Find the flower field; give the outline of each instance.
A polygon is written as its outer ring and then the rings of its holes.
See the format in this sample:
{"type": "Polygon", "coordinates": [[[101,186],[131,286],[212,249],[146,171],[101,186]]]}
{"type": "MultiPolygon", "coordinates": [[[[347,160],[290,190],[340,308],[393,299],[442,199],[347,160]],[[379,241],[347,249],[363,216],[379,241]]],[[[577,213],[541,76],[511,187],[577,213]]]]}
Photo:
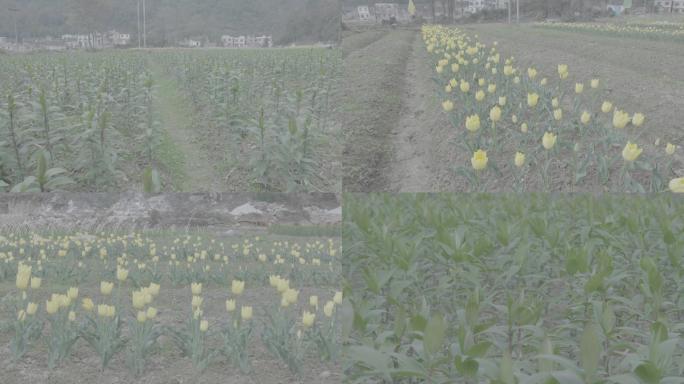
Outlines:
{"type": "Polygon", "coordinates": [[[684,42],[684,23],[661,21],[655,21],[653,22],[632,22],[614,23],[610,22],[600,23],[586,23],[544,22],[536,23],[535,26],[541,28],[596,34],[617,37],[628,37],[668,41],[684,42]]]}
{"type": "Polygon", "coordinates": [[[142,190],[152,192],[186,190],[210,190],[309,191],[332,190],[337,187],[335,178],[339,128],[331,118],[331,96],[338,76],[339,54],[333,49],[274,49],[255,51],[175,51],[42,54],[0,57],[0,191],[26,192],[66,190],[93,191],[142,190]],[[204,175],[203,179],[192,179],[199,174],[204,175]]]}
{"type": "Polygon", "coordinates": [[[441,194],[347,195],[345,200],[343,273],[354,314],[347,365],[350,383],[684,383],[684,343],[682,339],[682,252],[684,248],[684,201],[671,195],[652,196],[620,195],[597,197],[586,195],[558,196],[539,194],[510,196],[441,194]]]}
{"type": "Polygon", "coordinates": [[[629,111],[611,101],[601,78],[579,78],[573,75],[571,66],[559,62],[556,73],[542,73],[532,65],[523,68],[517,65],[516,57],[503,58],[496,42],[490,46],[454,27],[427,26],[422,29],[422,37],[435,65],[434,79],[437,84],[442,109],[457,132],[457,140],[453,143],[454,151],[471,154],[469,163],[455,165],[456,172],[467,180],[471,191],[514,190],[540,190],[645,192],[680,191],[681,181],[674,172],[676,153],[680,151],[677,137],[662,137],[651,143],[641,138],[649,128],[649,117],[639,111],[629,111]]]}
{"type": "Polygon", "coordinates": [[[167,383],[172,377],[210,382],[233,376],[239,382],[269,382],[275,377],[302,382],[329,382],[336,379],[340,353],[338,315],[343,299],[340,288],[339,239],[318,237],[221,237],[201,232],[185,234],[158,231],[129,234],[105,233],[92,234],[76,233],[69,234],[29,232],[3,234],[0,238],[0,339],[7,347],[3,349],[3,376],[12,382],[26,380],[28,371],[36,380],[54,382],[89,382],[102,373],[127,382],[137,378],[167,383]]]}

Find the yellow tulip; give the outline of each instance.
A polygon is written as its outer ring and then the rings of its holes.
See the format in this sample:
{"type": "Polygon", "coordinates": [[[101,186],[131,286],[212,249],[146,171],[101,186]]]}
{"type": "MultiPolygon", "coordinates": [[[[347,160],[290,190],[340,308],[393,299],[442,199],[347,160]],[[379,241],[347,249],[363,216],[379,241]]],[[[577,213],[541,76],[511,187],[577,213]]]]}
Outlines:
{"type": "Polygon", "coordinates": [[[582,83],[576,83],[575,88],[575,92],[576,94],[580,94],[583,93],[584,88],[584,84],[582,83]]]}
{"type": "Polygon", "coordinates": [[[547,78],[543,78],[540,82],[540,85],[544,86],[547,85],[548,81],[547,78]]]}
{"type": "Polygon", "coordinates": [[[236,295],[240,295],[244,291],[244,287],[245,285],[244,281],[237,280],[233,280],[231,286],[231,292],[236,295]]]}
{"type": "Polygon", "coordinates": [[[78,292],[79,292],[77,287],[70,287],[67,291],[67,296],[72,300],[76,299],[78,296],[78,292]]]}
{"type": "Polygon", "coordinates": [[[471,163],[473,168],[478,171],[486,168],[488,160],[486,151],[480,149],[475,152],[474,153],[472,158],[471,159],[471,163]]]}
{"type": "Polygon", "coordinates": [[[139,323],[143,323],[146,322],[147,318],[146,312],[144,311],[138,311],[136,318],[139,323]]]}
{"type": "Polygon", "coordinates": [[[315,321],[315,314],[307,311],[304,311],[302,318],[302,323],[306,329],[307,328],[312,327],[315,321]]]}
{"type": "Polygon", "coordinates": [[[114,284],[110,282],[102,281],[101,282],[100,287],[100,291],[102,295],[110,295],[112,291],[114,284]]]}
{"type": "Polygon", "coordinates": [[[559,101],[557,97],[554,97],[552,100],[552,107],[554,108],[558,108],[559,106],[559,101]]]}
{"type": "Polygon", "coordinates": [[[553,113],[554,118],[556,121],[560,121],[562,119],[563,113],[562,109],[555,109],[553,113]]]}
{"type": "Polygon", "coordinates": [[[581,120],[582,124],[586,125],[590,122],[591,116],[590,112],[584,111],[581,116],[581,120]]]}
{"type": "Polygon", "coordinates": [[[76,313],[73,311],[69,311],[68,316],[68,320],[73,322],[74,321],[76,320],[76,313]]]}
{"type": "Polygon", "coordinates": [[[146,313],[146,317],[149,319],[153,319],[156,317],[158,312],[156,308],[152,307],[148,307],[146,313]]]}
{"type": "Polygon", "coordinates": [[[628,113],[616,109],[614,112],[613,121],[613,126],[618,129],[622,129],[626,127],[626,126],[630,121],[631,119],[628,113]]]}
{"type": "Polygon", "coordinates": [[[559,66],[558,64],[558,73],[561,79],[563,79],[567,78],[569,74],[568,69],[568,65],[564,64],[560,64],[559,66]]]}
{"type": "Polygon", "coordinates": [[[201,320],[200,322],[200,326],[199,328],[201,332],[205,332],[209,329],[208,328],[209,325],[207,320],[201,320]]]}
{"type": "Polygon", "coordinates": [[[624,148],[622,152],[622,155],[625,161],[630,162],[631,162],[637,159],[642,152],[642,149],[638,147],[635,143],[628,142],[624,148]]]}
{"type": "Polygon", "coordinates": [[[590,84],[592,89],[595,89],[599,87],[600,80],[598,79],[592,79],[590,84]]]}
{"type": "Polygon", "coordinates": [[[141,291],[136,291],[132,292],[132,306],[136,309],[142,309],[145,305],[146,302],[145,297],[145,293],[141,291]]]}
{"type": "Polygon", "coordinates": [[[314,295],[313,295],[309,297],[309,305],[314,307],[318,307],[318,296],[314,295]]]}
{"type": "Polygon", "coordinates": [[[529,67],[527,72],[530,79],[534,79],[537,75],[537,71],[536,69],[531,67],[530,69],[529,67]]]}
{"type": "Polygon", "coordinates": [[[82,301],[82,307],[87,311],[92,311],[93,307],[94,309],[94,304],[91,298],[84,298],[82,301]]]}
{"type": "Polygon", "coordinates": [[[59,303],[55,300],[48,300],[46,303],[46,312],[51,315],[56,313],[59,308],[59,303]]]}
{"type": "Polygon", "coordinates": [[[451,66],[451,70],[454,74],[455,73],[459,71],[459,64],[457,63],[453,63],[451,66]]]}
{"type": "Polygon", "coordinates": [[[490,117],[491,121],[496,122],[500,121],[502,112],[500,107],[498,106],[494,106],[490,111],[490,117]]]}
{"type": "Polygon", "coordinates": [[[481,87],[485,85],[486,81],[484,78],[479,78],[478,81],[478,85],[481,87]]]}
{"type": "Polygon", "coordinates": [[[31,289],[39,289],[41,285],[42,281],[42,279],[34,276],[35,277],[31,277],[30,281],[30,285],[31,289]]]}
{"type": "Polygon", "coordinates": [[[27,305],[26,312],[28,315],[34,315],[36,312],[38,308],[38,304],[33,302],[29,302],[27,305]]]}
{"type": "Polygon", "coordinates": [[[203,302],[203,298],[200,296],[193,296],[191,301],[191,305],[193,309],[199,308],[202,306],[203,302]]]}
{"type": "Polygon", "coordinates": [[[116,277],[118,281],[122,282],[126,280],[128,276],[129,271],[126,269],[119,267],[117,267],[116,277]]]}
{"type": "Polygon", "coordinates": [[[672,144],[668,142],[665,150],[667,155],[673,155],[677,148],[677,146],[672,144]]]}
{"type": "Polygon", "coordinates": [[[468,116],[466,119],[466,129],[472,132],[474,132],[480,129],[480,124],[481,126],[479,115],[471,115],[473,116],[468,116]]]}
{"type": "Polygon", "coordinates": [[[636,113],[635,115],[634,113],[632,120],[632,124],[637,127],[639,127],[643,125],[645,118],[645,116],[641,113],[636,113]]]}
{"type": "Polygon", "coordinates": [[[253,310],[251,306],[245,306],[241,307],[241,319],[246,321],[251,319],[253,314],[253,310]]]}
{"type": "Polygon", "coordinates": [[[538,104],[539,96],[537,93],[528,93],[527,100],[528,106],[530,107],[534,107],[538,104]]]}
{"type": "Polygon", "coordinates": [[[328,301],[324,306],[323,311],[326,317],[330,318],[331,317],[332,317],[334,309],[334,302],[332,301],[328,301]]]}
{"type": "Polygon", "coordinates": [[[25,265],[19,262],[18,267],[18,271],[16,275],[16,287],[20,290],[24,291],[28,288],[31,277],[31,273],[32,267],[28,265],[25,265]]]}
{"type": "Polygon", "coordinates": [[[520,128],[522,133],[527,133],[528,131],[528,127],[527,123],[522,123],[520,128]]]}
{"type": "Polygon", "coordinates": [[[678,178],[672,179],[669,183],[669,188],[671,192],[676,193],[684,193],[684,177],[680,177],[682,178],[678,178]]]}
{"type": "Polygon", "coordinates": [[[602,104],[601,109],[603,113],[608,113],[612,111],[613,107],[612,103],[608,101],[604,101],[602,104]]]}
{"type": "Polygon", "coordinates": [[[191,291],[193,295],[200,295],[202,290],[202,283],[191,283],[191,291]]]}
{"type": "Polygon", "coordinates": [[[469,83],[465,81],[461,81],[460,85],[460,89],[463,93],[467,93],[470,89],[470,85],[469,83]]]}
{"type": "Polygon", "coordinates": [[[485,96],[485,95],[484,91],[480,90],[479,89],[476,93],[475,97],[477,101],[481,101],[484,100],[485,96]]]}
{"type": "Polygon", "coordinates": [[[498,100],[498,104],[502,107],[506,105],[507,101],[507,97],[505,96],[500,96],[498,100]]]}
{"type": "Polygon", "coordinates": [[[558,136],[550,132],[546,132],[543,137],[542,143],[544,148],[548,150],[552,149],[555,145],[558,136]]]}
{"type": "Polygon", "coordinates": [[[497,88],[496,84],[489,84],[487,89],[488,93],[495,93],[497,88]]]}
{"type": "Polygon", "coordinates": [[[289,304],[293,304],[297,302],[298,298],[298,291],[290,288],[286,290],[283,294],[283,296],[289,304]]]}
{"type": "Polygon", "coordinates": [[[514,162],[516,167],[520,167],[519,168],[523,166],[525,162],[525,154],[521,152],[517,152],[515,156],[514,162]]]}
{"type": "Polygon", "coordinates": [[[150,283],[150,284],[148,287],[148,292],[153,296],[157,296],[159,293],[160,289],[160,285],[155,283],[150,283]]]}
{"type": "Polygon", "coordinates": [[[333,297],[333,302],[338,305],[342,303],[343,299],[343,293],[340,291],[336,291],[333,297]]]}

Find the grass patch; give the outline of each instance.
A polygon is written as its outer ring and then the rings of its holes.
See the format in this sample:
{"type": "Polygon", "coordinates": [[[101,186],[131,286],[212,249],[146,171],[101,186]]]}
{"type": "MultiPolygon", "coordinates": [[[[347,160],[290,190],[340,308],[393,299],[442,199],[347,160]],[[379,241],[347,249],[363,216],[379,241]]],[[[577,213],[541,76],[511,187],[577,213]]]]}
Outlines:
{"type": "Polygon", "coordinates": [[[296,225],[276,224],[269,227],[269,233],[275,235],[293,236],[314,237],[336,237],[341,235],[341,225],[337,224],[312,226],[300,225],[296,225]]]}

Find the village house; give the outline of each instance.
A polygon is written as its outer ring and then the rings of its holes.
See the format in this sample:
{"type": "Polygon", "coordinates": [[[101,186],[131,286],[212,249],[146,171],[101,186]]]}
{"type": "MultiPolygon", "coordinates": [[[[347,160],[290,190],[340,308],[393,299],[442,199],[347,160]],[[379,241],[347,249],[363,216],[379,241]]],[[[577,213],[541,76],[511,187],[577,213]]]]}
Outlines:
{"type": "MultiPolygon", "coordinates": [[[[386,3],[377,3],[372,6],[343,7],[343,19],[346,21],[373,22],[377,23],[386,22],[393,18],[399,23],[411,21],[411,17],[408,13],[408,7],[404,2],[400,3],[386,3]]],[[[509,0],[465,0],[457,5],[455,9],[452,10],[454,18],[458,19],[465,15],[477,13],[485,10],[508,9],[509,0]]],[[[442,2],[438,1],[434,3],[434,10],[430,4],[422,3],[415,4],[416,8],[416,12],[415,17],[424,20],[435,22],[447,17],[448,13],[442,2]]]]}
{"type": "Polygon", "coordinates": [[[185,39],[179,42],[179,46],[181,47],[190,48],[198,48],[202,46],[202,45],[201,41],[188,38],[185,39]]]}
{"type": "Polygon", "coordinates": [[[245,36],[237,36],[223,35],[221,38],[221,45],[225,48],[269,48],[273,46],[273,40],[271,35],[255,36],[251,35],[245,36]]]}
{"type": "Polygon", "coordinates": [[[654,4],[656,8],[659,12],[672,13],[684,13],[684,0],[655,0],[654,4]]]}
{"type": "Polygon", "coordinates": [[[370,20],[371,16],[370,10],[368,6],[358,6],[357,11],[359,20],[363,21],[367,21],[370,20]]]}
{"type": "Polygon", "coordinates": [[[120,33],[115,30],[111,30],[113,31],[109,31],[107,35],[113,46],[118,47],[126,46],[129,45],[131,39],[131,35],[129,34],[120,33]]]}
{"type": "Polygon", "coordinates": [[[101,49],[126,46],[130,44],[131,37],[130,34],[125,34],[113,30],[105,33],[101,33],[97,32],[89,34],[68,34],[62,35],[61,39],[67,50],[68,49],[101,49]]]}

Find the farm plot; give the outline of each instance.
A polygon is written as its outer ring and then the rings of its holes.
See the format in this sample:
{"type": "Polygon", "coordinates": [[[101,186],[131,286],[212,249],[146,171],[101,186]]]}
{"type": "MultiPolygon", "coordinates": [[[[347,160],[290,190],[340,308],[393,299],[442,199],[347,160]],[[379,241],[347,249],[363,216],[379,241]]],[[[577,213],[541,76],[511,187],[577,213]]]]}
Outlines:
{"type": "Polygon", "coordinates": [[[619,37],[631,37],[645,39],[667,41],[684,42],[684,22],[653,21],[655,22],[637,22],[615,23],[610,22],[582,23],[542,22],[533,24],[535,27],[600,35],[619,37]]]}
{"type": "Polygon", "coordinates": [[[593,197],[588,195],[556,196],[547,194],[517,195],[420,194],[378,195],[346,195],[345,202],[342,265],[347,297],[353,306],[353,328],[347,360],[349,381],[358,383],[682,383],[684,375],[684,343],[682,339],[682,252],[684,248],[684,201],[671,195],[650,196],[624,195],[593,197]]]}
{"type": "Polygon", "coordinates": [[[442,107],[455,131],[451,143],[459,153],[469,155],[463,164],[457,164],[455,171],[473,191],[514,190],[556,190],[589,191],[602,190],[626,192],[662,191],[679,189],[676,168],[680,166],[677,153],[681,137],[675,132],[664,132],[655,127],[651,129],[651,116],[638,109],[628,110],[612,100],[604,80],[597,77],[579,77],[573,73],[573,67],[561,62],[553,66],[553,73],[543,73],[532,63],[521,67],[516,56],[504,57],[497,42],[487,45],[474,36],[455,28],[427,26],[422,33],[425,44],[435,63],[435,80],[439,85],[442,107]],[[663,134],[652,142],[644,139],[657,132],[663,134]]]}
{"type": "Polygon", "coordinates": [[[166,383],[170,382],[233,383],[274,382],[325,383],[340,382],[338,309],[342,303],[339,276],[339,238],[267,235],[239,238],[212,235],[201,231],[183,235],[165,230],[130,234],[102,233],[97,234],[24,232],[5,233],[0,239],[0,325],[3,383],[42,382],[56,383],[133,382],[166,383]]]}
{"type": "Polygon", "coordinates": [[[340,158],[339,127],[331,117],[334,104],[332,100],[339,72],[340,52],[333,50],[312,48],[224,51],[175,51],[84,53],[70,55],[48,54],[3,57],[0,61],[0,80],[3,96],[0,102],[0,188],[17,192],[67,190],[92,191],[143,190],[151,192],[187,190],[331,191],[340,189],[338,170],[340,158]]]}
{"type": "Polygon", "coordinates": [[[77,187],[84,190],[104,190],[130,183],[141,185],[143,168],[151,171],[157,159],[155,149],[159,145],[161,133],[151,108],[154,83],[148,71],[144,54],[101,53],[96,55],[38,55],[3,57],[0,61],[0,79],[2,98],[0,105],[0,127],[3,136],[0,142],[0,188],[18,192],[31,191],[50,191],[77,187]]]}
{"type": "Polygon", "coordinates": [[[205,140],[210,143],[209,150],[231,182],[231,190],[304,191],[334,191],[340,184],[336,178],[340,152],[338,139],[339,129],[331,116],[334,106],[333,94],[339,77],[341,57],[339,51],[322,49],[289,49],[285,50],[256,50],[241,52],[170,53],[159,57],[161,63],[169,74],[175,77],[197,113],[195,125],[203,126],[205,140]]]}

